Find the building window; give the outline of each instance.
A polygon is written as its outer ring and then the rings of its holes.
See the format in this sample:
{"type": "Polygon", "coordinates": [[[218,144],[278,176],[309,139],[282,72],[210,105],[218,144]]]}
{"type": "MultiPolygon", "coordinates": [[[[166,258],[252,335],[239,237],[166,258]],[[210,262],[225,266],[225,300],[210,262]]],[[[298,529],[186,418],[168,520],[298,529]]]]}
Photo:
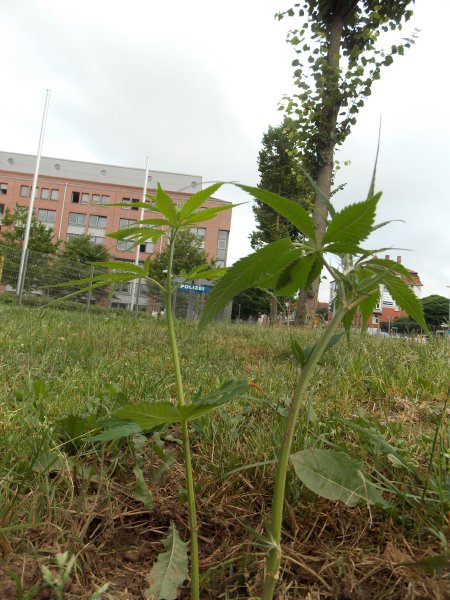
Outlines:
{"type": "Polygon", "coordinates": [[[41,191],[41,199],[46,200],[50,199],[49,198],[50,192],[49,188],[42,188],[41,191]]]}
{"type": "Polygon", "coordinates": [[[29,186],[21,185],[20,190],[20,196],[26,198],[28,197],[30,192],[29,191],[29,186]]]}
{"type": "Polygon", "coordinates": [[[150,254],[154,252],[154,243],[152,242],[145,242],[147,243],[140,244],[140,252],[146,253],[150,254]]]}
{"type": "Polygon", "coordinates": [[[71,199],[72,203],[80,203],[80,192],[78,191],[73,191],[71,195],[71,199]]]}
{"type": "MultiPolygon", "coordinates": [[[[117,250],[123,251],[127,251],[134,247],[134,241],[123,240],[119,240],[117,244],[117,250]]],[[[136,221],[132,219],[119,219],[119,229],[126,229],[135,225],[136,221]]]]}
{"type": "MultiPolygon", "coordinates": [[[[122,199],[122,203],[127,204],[131,204],[131,199],[129,198],[123,197],[122,199]]],[[[127,210],[131,209],[131,206],[122,206],[122,209],[127,210]]]]}
{"type": "Polygon", "coordinates": [[[107,195],[102,195],[101,199],[101,203],[104,204],[109,204],[110,200],[110,197],[107,195]]]}
{"type": "Polygon", "coordinates": [[[54,223],[56,218],[56,211],[54,210],[40,209],[38,211],[38,219],[40,222],[47,223],[54,223]]]}
{"type": "Polygon", "coordinates": [[[81,196],[81,204],[86,205],[88,205],[90,201],[90,195],[87,193],[82,193],[81,196]]]}
{"type": "Polygon", "coordinates": [[[379,317],[375,316],[373,316],[372,321],[374,325],[375,323],[375,325],[379,324],[379,317]]]}
{"type": "Polygon", "coordinates": [[[216,257],[219,261],[221,261],[225,264],[226,259],[228,242],[229,232],[225,230],[219,230],[218,235],[218,239],[216,257]]]}
{"type": "Polygon", "coordinates": [[[0,215],[1,217],[4,213],[5,206],[4,204],[0,204],[0,215]]]}
{"type": "Polygon", "coordinates": [[[0,195],[6,195],[7,193],[8,188],[8,184],[6,183],[0,183],[0,195]]]}
{"type": "Polygon", "coordinates": [[[67,240],[78,238],[82,238],[83,236],[82,234],[72,233],[68,233],[66,239],[67,240]]]}
{"type": "Polygon", "coordinates": [[[205,244],[206,228],[200,227],[192,227],[190,231],[197,237],[199,244],[199,248],[203,249],[205,244]]]}
{"type": "Polygon", "coordinates": [[[102,236],[97,236],[91,235],[90,237],[90,241],[95,244],[99,245],[103,245],[104,243],[104,237],[102,236]]]}
{"type": "Polygon", "coordinates": [[[90,215],[89,220],[89,225],[90,227],[99,228],[106,228],[107,218],[108,217],[95,215],[90,215]]]}
{"type": "Polygon", "coordinates": [[[69,218],[68,222],[70,226],[71,225],[84,226],[86,223],[86,214],[82,213],[69,213],[69,218]]]}
{"type": "Polygon", "coordinates": [[[92,203],[95,204],[100,204],[100,195],[96,194],[93,194],[92,197],[92,203]]]}
{"type": "Polygon", "coordinates": [[[58,200],[59,194],[59,190],[55,189],[52,189],[50,199],[55,201],[58,200]]]}

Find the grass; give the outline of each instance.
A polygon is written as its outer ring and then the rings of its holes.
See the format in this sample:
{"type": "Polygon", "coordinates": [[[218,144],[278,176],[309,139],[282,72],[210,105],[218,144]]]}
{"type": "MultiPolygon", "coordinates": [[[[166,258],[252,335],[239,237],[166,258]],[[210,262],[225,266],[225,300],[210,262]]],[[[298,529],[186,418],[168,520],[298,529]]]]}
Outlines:
{"type": "MultiPolygon", "coordinates": [[[[75,448],[63,445],[55,430],[55,422],[68,415],[104,414],[124,402],[175,399],[175,385],[165,323],[123,314],[88,315],[50,310],[43,312],[0,305],[0,472],[1,478],[0,541],[6,563],[0,567],[0,582],[9,582],[6,570],[13,567],[19,574],[45,564],[60,551],[70,550],[77,558],[67,597],[89,597],[95,588],[108,581],[112,583],[104,598],[139,598],[145,586],[145,575],[162,546],[163,535],[172,519],[183,536],[187,526],[179,433],[174,427],[166,434],[150,437],[143,452],[147,483],[153,493],[154,507],[151,511],[135,498],[132,470],[136,450],[132,443],[96,445],[81,443],[75,448]],[[46,388],[30,387],[29,380],[44,380],[46,388]]],[[[337,447],[362,461],[365,469],[384,488],[392,506],[385,512],[361,506],[353,509],[318,498],[289,477],[283,545],[285,557],[278,598],[442,598],[450,596],[449,580],[438,572],[445,569],[448,532],[448,463],[450,444],[447,408],[449,346],[444,340],[423,344],[354,335],[350,347],[341,342],[320,366],[309,393],[314,399],[302,413],[293,451],[310,447],[337,447]],[[398,566],[440,554],[437,566],[398,566]]],[[[186,393],[214,389],[228,379],[249,379],[264,391],[192,423],[192,447],[199,506],[203,598],[254,598],[262,578],[262,553],[246,527],[258,529],[270,501],[274,470],[274,448],[280,433],[280,421],[289,402],[295,371],[290,349],[291,334],[304,346],[317,334],[284,328],[215,324],[199,336],[194,323],[179,322],[178,335],[186,393]]],[[[31,584],[39,581],[39,568],[31,584]]]]}

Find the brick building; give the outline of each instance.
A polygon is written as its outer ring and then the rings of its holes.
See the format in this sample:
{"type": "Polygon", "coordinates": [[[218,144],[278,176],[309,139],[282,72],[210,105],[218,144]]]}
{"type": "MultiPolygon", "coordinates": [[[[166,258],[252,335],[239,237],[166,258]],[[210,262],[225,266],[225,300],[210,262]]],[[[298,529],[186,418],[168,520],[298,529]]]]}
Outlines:
{"type": "MultiPolygon", "coordinates": [[[[54,240],[66,240],[74,236],[89,235],[95,243],[104,244],[112,257],[122,260],[134,260],[136,250],[129,249],[132,243],[108,239],[107,234],[129,225],[139,219],[139,209],[132,204],[141,201],[145,174],[144,169],[108,165],[62,159],[41,157],[38,184],[35,197],[35,211],[37,219],[54,230],[54,240]],[[127,207],[108,206],[115,203],[128,203],[127,207]]],[[[36,156],[0,151],[0,222],[6,208],[14,209],[16,205],[29,206],[36,156]]],[[[201,240],[201,244],[210,260],[215,260],[220,267],[226,264],[231,217],[231,210],[222,212],[214,219],[191,229],[201,240]]],[[[181,205],[196,191],[202,189],[202,176],[153,171],[149,171],[147,194],[153,195],[157,182],[181,205]]],[[[143,244],[140,249],[142,258],[161,251],[162,238],[155,244],[143,244]]],[[[224,200],[210,198],[204,203],[206,208],[227,204],[224,200]]],[[[161,215],[149,204],[148,218],[156,218],[161,215]]]]}
{"type": "MultiPolygon", "coordinates": [[[[393,299],[385,285],[380,285],[380,299],[373,313],[369,318],[367,326],[370,329],[380,329],[380,323],[389,323],[394,324],[397,319],[401,317],[406,317],[407,313],[400,308],[393,299]]],[[[411,269],[407,269],[411,279],[401,278],[412,290],[418,298],[420,298],[422,285],[420,278],[417,272],[411,269]]],[[[334,306],[336,294],[335,282],[331,282],[330,287],[330,309],[333,314],[334,306]]],[[[353,323],[355,327],[361,327],[361,315],[357,312],[353,323]]],[[[397,256],[397,262],[401,263],[401,256],[397,256]]],[[[390,259],[389,254],[384,257],[390,259]]]]}

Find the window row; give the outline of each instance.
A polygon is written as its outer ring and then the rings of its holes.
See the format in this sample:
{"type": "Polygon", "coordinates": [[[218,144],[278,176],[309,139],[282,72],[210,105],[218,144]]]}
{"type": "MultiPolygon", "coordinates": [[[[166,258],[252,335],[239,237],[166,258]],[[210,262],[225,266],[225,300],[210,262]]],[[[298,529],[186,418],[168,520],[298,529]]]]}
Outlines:
{"type": "Polygon", "coordinates": [[[76,203],[84,205],[93,204],[101,204],[105,205],[109,204],[110,200],[110,195],[92,194],[83,192],[75,191],[71,192],[71,199],[72,203],[76,203]]]}
{"type": "MultiPolygon", "coordinates": [[[[59,197],[59,190],[57,189],[45,188],[41,188],[37,187],[35,191],[35,199],[39,199],[39,188],[40,190],[40,198],[43,200],[52,200],[56,201],[59,197]]],[[[20,190],[20,197],[27,198],[31,196],[32,187],[25,185],[21,185],[20,190]]]]}
{"type": "MultiPolygon", "coordinates": [[[[81,226],[85,226],[88,215],[84,213],[69,213],[69,219],[68,221],[69,225],[81,226]]],[[[91,215],[89,217],[89,227],[92,227],[105,229],[107,224],[107,216],[91,215]]]]}

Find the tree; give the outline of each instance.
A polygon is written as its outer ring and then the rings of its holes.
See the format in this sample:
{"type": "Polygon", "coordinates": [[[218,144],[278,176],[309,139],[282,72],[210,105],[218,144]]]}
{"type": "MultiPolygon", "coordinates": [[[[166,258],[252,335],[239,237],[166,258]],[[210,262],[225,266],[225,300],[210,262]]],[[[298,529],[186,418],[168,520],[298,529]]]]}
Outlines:
{"type": "MultiPolygon", "coordinates": [[[[309,183],[299,171],[298,161],[294,154],[294,144],[289,132],[293,132],[291,119],[285,118],[283,123],[276,127],[269,127],[268,131],[263,135],[261,149],[258,156],[258,168],[260,175],[259,187],[300,203],[306,207],[308,200],[312,200],[312,188],[309,183]]],[[[289,220],[281,216],[269,206],[255,199],[253,210],[256,221],[256,230],[250,236],[252,248],[256,249],[266,244],[288,236],[295,241],[302,235],[292,224],[289,220]]]]}
{"type": "MultiPolygon", "coordinates": [[[[313,188],[299,168],[292,136],[293,131],[291,119],[285,117],[283,123],[276,127],[269,127],[262,140],[262,147],[258,156],[258,168],[260,175],[260,180],[258,187],[278,194],[289,199],[300,203],[305,207],[312,204],[313,188]]],[[[302,236],[301,232],[287,219],[281,216],[269,206],[256,199],[253,208],[256,221],[256,230],[250,236],[252,248],[257,249],[268,243],[287,237],[298,241],[302,236]]],[[[271,323],[274,323],[278,312],[277,299],[273,296],[271,304],[271,323]]],[[[299,304],[304,305],[305,301],[305,294],[300,293],[299,304]]],[[[297,316],[302,311],[297,311],[297,316]]]]}
{"type": "MultiPolygon", "coordinates": [[[[16,205],[15,211],[11,212],[7,207],[2,222],[2,230],[0,234],[1,241],[5,243],[22,247],[24,238],[28,213],[28,208],[22,206],[16,205]]],[[[36,219],[35,215],[33,215],[30,231],[28,247],[30,251],[39,252],[45,254],[56,254],[59,245],[53,243],[53,230],[36,219]]]]}
{"type": "MultiPolygon", "coordinates": [[[[88,263],[105,262],[110,258],[107,249],[103,245],[92,242],[89,236],[71,237],[65,242],[63,250],[55,259],[49,272],[49,278],[48,285],[55,285],[92,276],[93,272],[93,267],[88,263]]],[[[71,291],[76,291],[76,287],[70,290],[66,287],[60,288],[55,287],[50,289],[50,293],[52,297],[64,296],[71,291]]],[[[101,287],[91,292],[91,297],[98,300],[106,296],[109,291],[105,288],[101,287]]],[[[97,268],[96,274],[100,274],[97,268]]]]}
{"type": "Polygon", "coordinates": [[[79,237],[73,237],[65,242],[62,254],[63,257],[68,260],[87,264],[91,262],[106,262],[109,258],[108,252],[103,244],[94,244],[89,236],[81,236],[79,237]]]}
{"type": "MultiPolygon", "coordinates": [[[[53,230],[37,220],[33,214],[30,231],[28,247],[29,251],[26,268],[24,283],[24,291],[40,291],[44,283],[49,270],[50,257],[57,253],[58,243],[53,244],[53,230]]],[[[10,211],[7,207],[4,215],[0,235],[0,241],[5,245],[2,251],[5,255],[5,268],[3,274],[3,282],[15,287],[18,279],[19,269],[28,213],[28,208],[16,205],[15,212],[10,211]]]]}
{"type": "Polygon", "coordinates": [[[271,297],[269,293],[263,290],[256,288],[250,288],[241,292],[233,299],[232,312],[232,318],[247,319],[250,317],[256,318],[261,314],[266,314],[270,311],[271,303],[271,297]]]}
{"type": "Polygon", "coordinates": [[[426,323],[430,329],[434,330],[442,328],[443,323],[448,323],[449,317],[449,299],[439,295],[431,295],[420,300],[423,308],[426,323]]]}
{"type": "MultiPolygon", "coordinates": [[[[343,143],[356,121],[356,116],[370,95],[373,82],[379,79],[382,68],[391,64],[395,55],[402,55],[414,42],[414,37],[404,38],[402,43],[393,45],[385,52],[378,48],[378,41],[383,32],[401,30],[404,23],[410,19],[412,12],[409,7],[414,0],[308,0],[304,0],[293,8],[277,15],[279,19],[297,16],[301,19],[300,26],[290,33],[288,40],[298,55],[293,62],[295,83],[299,91],[292,97],[285,98],[284,111],[297,123],[294,137],[298,159],[310,173],[318,188],[314,197],[313,217],[318,243],[322,241],[325,232],[334,170],[334,154],[336,147],[343,143]]],[[[318,277],[313,284],[307,312],[311,318],[316,310],[319,282],[318,277]]]]}

